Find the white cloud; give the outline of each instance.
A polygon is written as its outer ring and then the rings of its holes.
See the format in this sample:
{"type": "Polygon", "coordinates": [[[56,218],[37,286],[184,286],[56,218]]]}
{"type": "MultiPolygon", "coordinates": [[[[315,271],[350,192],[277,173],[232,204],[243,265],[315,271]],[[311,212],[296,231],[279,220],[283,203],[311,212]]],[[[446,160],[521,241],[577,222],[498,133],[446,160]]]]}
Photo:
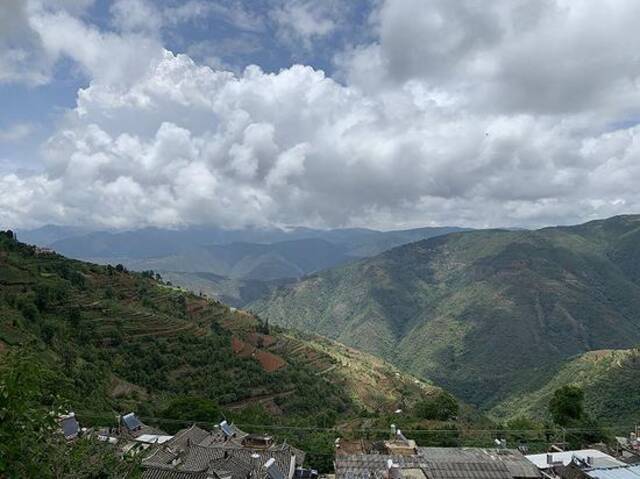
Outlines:
{"type": "MultiPolygon", "coordinates": [[[[424,224],[517,225],[563,222],[640,210],[639,179],[640,125],[610,131],[610,125],[639,116],[637,50],[623,46],[637,44],[640,34],[630,23],[637,8],[634,2],[603,3],[548,1],[533,6],[528,2],[495,2],[480,9],[477,2],[395,0],[383,3],[370,21],[378,36],[373,43],[357,45],[340,55],[343,83],[307,66],[297,65],[269,75],[254,65],[237,74],[215,70],[164,49],[156,36],[132,27],[116,33],[102,31],[65,11],[34,11],[28,20],[48,58],[69,57],[80,65],[91,80],[78,94],[77,104],[44,147],[45,169],[43,174],[0,174],[0,223],[15,225],[40,222],[81,223],[119,227],[208,223],[230,226],[278,224],[404,226],[424,224]]],[[[302,25],[296,34],[311,39],[324,33],[302,25]]]]}
{"type": "Polygon", "coordinates": [[[257,32],[262,31],[265,27],[265,23],[259,14],[253,13],[249,10],[240,2],[233,1],[199,0],[188,0],[175,6],[163,8],[163,15],[168,23],[176,23],[196,21],[209,16],[215,16],[217,20],[221,20],[241,30],[253,32],[257,32]]]}
{"type": "Polygon", "coordinates": [[[33,130],[33,125],[26,123],[18,123],[9,126],[5,128],[0,128],[0,143],[5,143],[18,142],[23,140],[31,134],[33,130]]]}
{"type": "Polygon", "coordinates": [[[294,46],[301,41],[306,48],[310,48],[313,41],[325,37],[333,32],[337,27],[339,13],[343,10],[340,4],[332,1],[318,2],[306,0],[294,0],[283,2],[272,10],[271,17],[278,29],[278,33],[283,41],[294,46]]]}
{"type": "Polygon", "coordinates": [[[161,28],[163,24],[163,20],[162,15],[151,2],[144,0],[117,0],[111,5],[110,9],[113,19],[113,23],[121,30],[126,32],[130,31],[135,32],[144,32],[152,34],[157,33],[161,28]]]}
{"type": "Polygon", "coordinates": [[[634,19],[640,15],[640,4],[631,0],[592,2],[588,0],[549,0],[538,2],[503,0],[482,3],[473,1],[449,2],[445,0],[396,0],[385,2],[371,20],[379,41],[356,47],[340,61],[351,84],[370,90],[394,88],[408,81],[419,81],[433,88],[445,88],[462,97],[467,107],[491,112],[572,113],[598,108],[607,111],[621,109],[636,99],[640,70],[640,39],[634,19]]]}

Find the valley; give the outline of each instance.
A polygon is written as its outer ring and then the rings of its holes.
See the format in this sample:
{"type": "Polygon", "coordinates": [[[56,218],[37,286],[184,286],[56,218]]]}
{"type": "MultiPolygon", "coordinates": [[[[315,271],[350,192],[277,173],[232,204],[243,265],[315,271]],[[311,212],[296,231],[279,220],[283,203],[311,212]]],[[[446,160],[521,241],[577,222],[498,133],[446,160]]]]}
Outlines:
{"type": "MultiPolygon", "coordinates": [[[[535,391],[551,381],[555,371],[576,356],[593,350],[634,348],[640,340],[640,286],[637,266],[640,257],[640,216],[623,216],[572,227],[547,228],[534,231],[487,230],[452,234],[397,247],[378,256],[328,270],[274,290],[268,297],[256,301],[248,307],[275,324],[315,332],[379,356],[420,377],[426,377],[485,411],[500,411],[516,397],[535,391]]],[[[639,419],[638,413],[629,411],[630,418],[639,419]]]]}

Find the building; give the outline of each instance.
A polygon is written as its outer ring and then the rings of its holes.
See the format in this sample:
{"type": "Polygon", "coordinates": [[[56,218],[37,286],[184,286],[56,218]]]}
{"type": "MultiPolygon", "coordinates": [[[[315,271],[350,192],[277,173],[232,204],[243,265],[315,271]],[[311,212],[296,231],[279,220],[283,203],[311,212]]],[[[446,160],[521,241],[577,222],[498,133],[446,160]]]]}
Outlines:
{"type": "Polygon", "coordinates": [[[548,453],[526,456],[543,474],[545,478],[556,479],[640,479],[640,464],[628,464],[610,455],[595,449],[580,450],[548,453]]]}
{"type": "Polygon", "coordinates": [[[505,449],[453,448],[417,447],[414,455],[369,454],[336,455],[335,470],[336,479],[468,479],[536,479],[542,477],[538,469],[517,450],[505,449]]]}
{"type": "Polygon", "coordinates": [[[525,456],[535,467],[539,469],[545,478],[559,479],[564,478],[577,479],[580,477],[585,478],[576,472],[580,470],[591,468],[613,468],[625,466],[625,463],[599,450],[593,449],[585,449],[581,450],[564,451],[530,455],[525,456]]]}
{"type": "Polygon", "coordinates": [[[143,423],[133,411],[129,413],[118,417],[118,435],[122,438],[134,439],[140,436],[146,435],[157,436],[166,436],[166,433],[158,429],[143,423]]]}
{"type": "Polygon", "coordinates": [[[66,440],[70,441],[76,439],[79,435],[81,431],[80,426],[75,416],[74,412],[67,413],[69,414],[59,416],[58,421],[60,429],[66,440]]]}
{"type": "Polygon", "coordinates": [[[292,479],[303,462],[305,454],[287,444],[275,444],[270,436],[250,435],[223,421],[214,431],[209,432],[195,425],[180,431],[171,439],[155,447],[154,451],[142,460],[143,474],[144,479],[196,478],[211,479],[292,479]]]}

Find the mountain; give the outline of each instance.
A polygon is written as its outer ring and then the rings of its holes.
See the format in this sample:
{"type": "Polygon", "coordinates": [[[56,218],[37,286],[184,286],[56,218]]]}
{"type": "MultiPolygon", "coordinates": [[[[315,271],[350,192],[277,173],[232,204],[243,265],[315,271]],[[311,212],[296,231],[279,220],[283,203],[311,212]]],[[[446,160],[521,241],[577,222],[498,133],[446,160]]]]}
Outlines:
{"type": "Polygon", "coordinates": [[[75,227],[48,226],[36,230],[20,231],[19,235],[40,246],[49,247],[66,256],[102,264],[122,264],[135,271],[157,271],[174,283],[228,302],[235,306],[242,306],[257,299],[272,286],[269,282],[297,278],[365,256],[370,256],[395,246],[464,229],[453,227],[434,227],[384,232],[361,228],[322,230],[299,227],[287,229],[269,229],[249,228],[242,230],[226,230],[215,227],[191,227],[179,230],[148,228],[117,232],[87,232],[75,227]]]}
{"type": "Polygon", "coordinates": [[[16,233],[17,237],[22,241],[29,244],[36,244],[42,246],[47,246],[55,242],[66,239],[85,235],[90,233],[89,229],[81,227],[52,225],[45,225],[36,229],[26,230],[17,230],[16,233]]]}
{"type": "Polygon", "coordinates": [[[275,324],[316,332],[354,347],[376,354],[421,377],[428,377],[465,400],[488,410],[518,395],[544,387],[558,368],[572,357],[592,350],[630,348],[640,343],[640,216],[622,216],[577,226],[547,228],[535,231],[484,230],[450,234],[398,247],[375,257],[331,269],[277,289],[269,297],[252,303],[251,308],[275,324]]]}
{"type": "Polygon", "coordinates": [[[177,255],[193,247],[239,243],[270,244],[284,242],[292,244],[299,240],[323,240],[339,247],[340,254],[350,256],[369,256],[401,244],[465,229],[455,227],[432,227],[386,232],[360,228],[335,229],[325,230],[298,227],[285,230],[275,228],[269,229],[249,228],[241,230],[227,230],[215,227],[191,227],[175,230],[156,228],[143,228],[129,231],[113,232],[97,231],[84,234],[80,228],[56,226],[49,226],[34,230],[20,231],[20,235],[37,245],[51,247],[63,254],[77,258],[118,258],[143,259],[177,255]]]}
{"type": "MultiPolygon", "coordinates": [[[[76,261],[16,241],[11,235],[0,231],[0,387],[7,373],[7,364],[26,365],[41,382],[42,410],[46,416],[59,397],[65,407],[72,407],[83,426],[111,425],[115,414],[135,410],[149,423],[169,430],[196,418],[188,406],[179,418],[169,415],[179,404],[220,412],[205,420],[211,422],[225,416],[247,426],[250,432],[263,432],[273,426],[274,434],[303,448],[327,468],[331,462],[336,431],[332,427],[347,431],[369,428],[388,428],[389,417],[405,428],[438,429],[445,427],[456,437],[461,430],[487,421],[465,405],[459,418],[428,422],[416,415],[417,404],[447,394],[439,388],[411,376],[377,358],[318,337],[296,333],[270,326],[251,314],[162,283],[147,274],[131,273],[120,267],[103,266],[76,261]],[[403,415],[394,414],[399,407],[403,415]]],[[[16,388],[7,388],[7,394],[13,394],[16,388]]]]}
{"type": "Polygon", "coordinates": [[[232,279],[256,280],[267,281],[284,278],[297,278],[316,271],[347,262],[353,258],[349,257],[342,247],[321,239],[302,239],[268,244],[244,243],[236,243],[185,248],[183,252],[169,256],[152,257],[141,259],[114,257],[108,258],[102,257],[90,259],[102,263],[116,263],[120,262],[137,271],[151,270],[163,272],[210,273],[232,279]]]}

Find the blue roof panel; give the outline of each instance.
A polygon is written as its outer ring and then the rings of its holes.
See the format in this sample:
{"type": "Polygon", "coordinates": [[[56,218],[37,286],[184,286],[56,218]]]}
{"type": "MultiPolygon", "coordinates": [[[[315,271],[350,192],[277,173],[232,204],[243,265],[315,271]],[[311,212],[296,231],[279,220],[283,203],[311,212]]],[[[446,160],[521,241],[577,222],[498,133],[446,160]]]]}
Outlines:
{"type": "Polygon", "coordinates": [[[640,479],[640,465],[632,465],[628,466],[624,466],[611,468],[594,469],[585,471],[589,476],[595,479],[640,479]]]}
{"type": "Polygon", "coordinates": [[[142,427],[142,425],[138,418],[136,417],[134,413],[130,413],[128,414],[123,416],[122,419],[125,425],[130,431],[138,429],[142,427]]]}

